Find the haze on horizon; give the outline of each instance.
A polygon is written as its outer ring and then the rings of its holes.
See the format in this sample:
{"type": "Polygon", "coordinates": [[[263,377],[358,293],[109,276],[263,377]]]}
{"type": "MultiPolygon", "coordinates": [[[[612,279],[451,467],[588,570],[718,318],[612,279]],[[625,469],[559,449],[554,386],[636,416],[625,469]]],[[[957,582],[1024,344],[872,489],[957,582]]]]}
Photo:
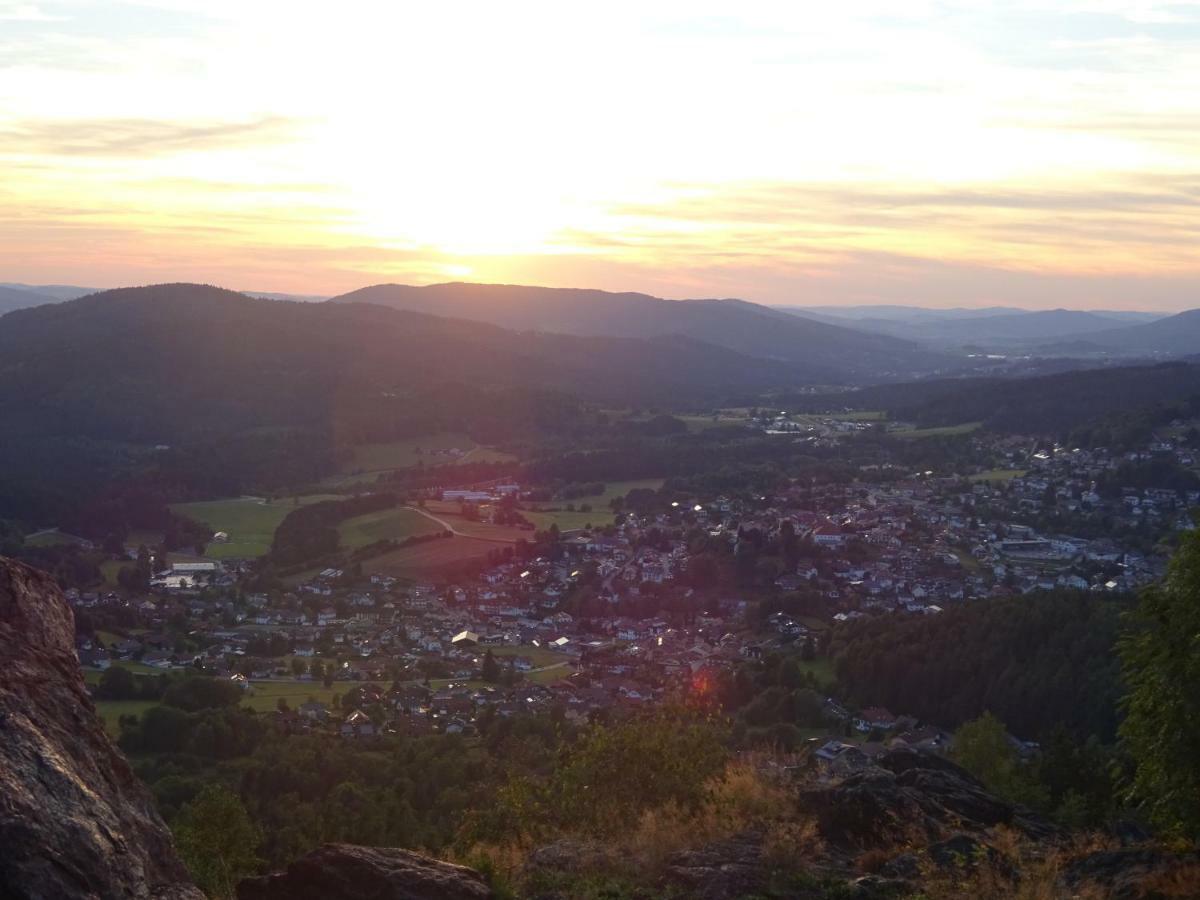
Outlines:
{"type": "Polygon", "coordinates": [[[843,4],[612,3],[587,11],[572,4],[407,4],[205,0],[0,0],[0,280],[108,285],[187,280],[307,294],[333,294],[381,281],[424,283],[457,280],[636,290],[671,297],[732,296],[774,304],[884,303],[1180,310],[1200,304],[1200,2],[1033,0],[843,4]]]}

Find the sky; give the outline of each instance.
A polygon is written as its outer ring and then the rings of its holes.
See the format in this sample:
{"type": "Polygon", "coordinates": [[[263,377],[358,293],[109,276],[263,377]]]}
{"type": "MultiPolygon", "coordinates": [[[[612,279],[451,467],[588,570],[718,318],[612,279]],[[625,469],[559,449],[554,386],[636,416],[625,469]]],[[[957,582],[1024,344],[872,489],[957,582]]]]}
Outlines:
{"type": "Polygon", "coordinates": [[[902,304],[1179,310],[1200,307],[1200,2],[1089,0],[764,2],[403,2],[272,0],[0,0],[0,281],[107,286],[195,280],[248,290],[332,294],[383,281],[420,284],[456,280],[640,290],[671,298],[733,296],[774,304],[902,304]]]}

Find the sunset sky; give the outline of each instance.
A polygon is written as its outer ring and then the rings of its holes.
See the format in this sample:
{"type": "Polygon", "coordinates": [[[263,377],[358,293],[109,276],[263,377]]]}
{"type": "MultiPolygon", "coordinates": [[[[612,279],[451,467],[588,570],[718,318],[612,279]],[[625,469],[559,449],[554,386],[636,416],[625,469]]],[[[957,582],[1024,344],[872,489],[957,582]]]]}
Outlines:
{"type": "Polygon", "coordinates": [[[493,281],[645,291],[671,297],[736,296],[768,303],[892,303],[1178,310],[1200,306],[1200,3],[1033,0],[1002,2],[562,2],[306,2],[302,0],[151,0],[143,2],[0,2],[0,281],[62,282],[101,286],[195,279],[245,289],[329,294],[377,282],[493,281]]]}

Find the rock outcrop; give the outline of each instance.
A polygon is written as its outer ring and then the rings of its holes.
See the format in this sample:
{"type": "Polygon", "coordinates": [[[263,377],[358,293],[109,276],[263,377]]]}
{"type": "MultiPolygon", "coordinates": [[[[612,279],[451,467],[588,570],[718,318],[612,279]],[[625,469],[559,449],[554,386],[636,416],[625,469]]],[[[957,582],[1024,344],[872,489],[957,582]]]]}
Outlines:
{"type": "Polygon", "coordinates": [[[237,889],[238,900],[490,900],[494,895],[482,877],[471,869],[436,860],[401,849],[371,848],[341,844],[327,844],[290,865],[285,872],[242,880],[237,889]]]}
{"type": "Polygon", "coordinates": [[[24,565],[0,557],[0,898],[160,898],[164,900],[203,900],[174,851],[170,833],[156,811],[151,796],[106,734],[87,693],[74,650],[74,627],[71,609],[50,577],[24,565]]]}
{"type": "Polygon", "coordinates": [[[1060,830],[1038,814],[998,798],[965,770],[940,756],[908,749],[896,749],[881,754],[872,766],[836,784],[802,792],[800,804],[815,813],[822,838],[830,845],[848,850],[905,845],[925,845],[948,839],[961,832],[980,832],[1003,824],[1032,840],[1051,841],[1062,836],[1060,830]]]}

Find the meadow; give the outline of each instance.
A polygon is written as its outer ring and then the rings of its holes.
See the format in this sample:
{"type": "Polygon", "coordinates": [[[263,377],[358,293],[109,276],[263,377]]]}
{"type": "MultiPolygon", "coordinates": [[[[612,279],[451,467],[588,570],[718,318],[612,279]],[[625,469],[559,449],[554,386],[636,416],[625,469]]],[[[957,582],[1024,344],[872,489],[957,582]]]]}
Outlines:
{"type": "Polygon", "coordinates": [[[542,509],[525,509],[521,513],[534,524],[539,531],[547,529],[555,523],[561,531],[581,529],[588,525],[597,526],[612,524],[614,516],[609,504],[615,497],[622,497],[632,490],[642,488],[657,490],[663,486],[663,479],[644,479],[631,481],[613,482],[606,484],[604,494],[577,498],[573,500],[531,505],[542,509]],[[591,507],[591,512],[579,512],[578,507],[585,504],[591,507]],[[576,512],[564,509],[569,501],[575,506],[576,512]]]}
{"type": "Polygon", "coordinates": [[[456,535],[449,538],[434,540],[403,548],[363,561],[363,569],[366,574],[379,573],[405,578],[426,578],[444,574],[454,569],[485,561],[489,553],[501,545],[483,539],[456,535]]]}
{"type": "Polygon", "coordinates": [[[206,554],[213,559],[250,558],[263,555],[269,550],[276,529],[289,512],[300,506],[327,500],[342,499],[336,494],[311,494],[297,497],[268,500],[262,498],[244,497],[221,500],[173,504],[171,510],[196,522],[206,522],[215,532],[224,530],[229,536],[228,543],[209,543],[206,554]]]}
{"type": "Polygon", "coordinates": [[[403,507],[382,510],[345,520],[338,527],[340,543],[343,547],[354,549],[387,539],[399,541],[409,537],[437,532],[442,530],[436,522],[415,510],[403,507]]]}
{"type": "Polygon", "coordinates": [[[1000,483],[1007,482],[1025,475],[1027,471],[1020,469],[993,469],[970,476],[969,480],[973,482],[1000,483]]]}
{"type": "Polygon", "coordinates": [[[906,440],[945,436],[957,436],[971,433],[981,428],[983,423],[977,421],[957,425],[925,428],[902,428],[888,432],[893,436],[906,440]]]}
{"type": "Polygon", "coordinates": [[[360,445],[354,448],[349,458],[340,468],[339,472],[325,483],[341,487],[361,482],[374,481],[379,475],[420,464],[431,466],[460,462],[495,462],[514,461],[516,457],[478,444],[466,435],[459,433],[444,433],[392,442],[360,445]]]}

